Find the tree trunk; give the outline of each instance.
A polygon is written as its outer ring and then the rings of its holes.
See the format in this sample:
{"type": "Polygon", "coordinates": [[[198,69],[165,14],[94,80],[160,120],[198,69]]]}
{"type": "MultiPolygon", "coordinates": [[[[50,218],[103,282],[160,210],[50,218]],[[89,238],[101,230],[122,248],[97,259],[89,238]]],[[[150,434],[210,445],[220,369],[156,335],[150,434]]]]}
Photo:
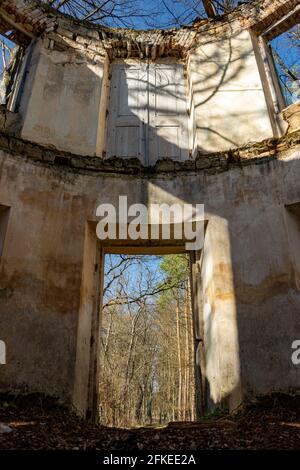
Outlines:
{"type": "Polygon", "coordinates": [[[201,0],[203,1],[203,5],[207,15],[210,18],[215,18],[216,16],[216,10],[214,5],[213,4],[212,0],[201,0]]]}
{"type": "Polygon", "coordinates": [[[190,345],[189,347],[191,341],[190,337],[189,332],[190,331],[188,318],[189,316],[189,302],[188,293],[186,293],[185,298],[184,312],[185,324],[185,386],[184,395],[185,399],[184,400],[184,419],[186,420],[188,419],[189,401],[190,403],[189,396],[191,391],[190,386],[190,345]]]}
{"type": "Polygon", "coordinates": [[[181,354],[180,333],[180,313],[179,294],[177,289],[175,296],[176,294],[176,323],[177,345],[178,367],[178,419],[181,420],[182,416],[182,361],[181,354]]]}
{"type": "Polygon", "coordinates": [[[196,398],[195,394],[196,392],[195,387],[194,364],[194,337],[193,320],[192,316],[193,314],[191,306],[192,304],[191,293],[190,276],[187,280],[188,304],[189,319],[190,337],[190,355],[189,359],[190,361],[190,365],[193,365],[191,369],[194,373],[190,373],[190,400],[191,416],[191,420],[194,421],[195,419],[195,402],[196,398]]]}

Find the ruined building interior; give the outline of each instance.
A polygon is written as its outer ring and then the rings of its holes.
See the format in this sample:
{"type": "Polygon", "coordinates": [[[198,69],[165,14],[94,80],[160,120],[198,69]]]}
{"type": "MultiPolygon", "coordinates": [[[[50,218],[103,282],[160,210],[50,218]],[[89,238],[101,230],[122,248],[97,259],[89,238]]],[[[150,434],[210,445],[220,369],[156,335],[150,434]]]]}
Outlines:
{"type": "Polygon", "coordinates": [[[75,20],[32,0],[3,0],[0,4],[0,32],[19,46],[10,71],[2,82],[0,92],[0,338],[6,344],[6,364],[0,366],[0,391],[44,392],[72,404],[83,417],[95,417],[99,398],[97,392],[99,333],[101,326],[101,292],[104,253],[120,244],[125,251],[170,253],[184,251],[184,241],[98,240],[96,234],[96,208],[102,203],[118,204],[119,195],[127,195],[128,203],[205,204],[205,234],[202,248],[192,253],[192,294],[198,411],[203,412],[226,403],[232,410],[247,398],[277,391],[300,391],[300,370],[291,360],[291,346],[300,331],[300,97],[297,91],[288,99],[282,90],[270,51],[270,41],[299,23],[300,11],[299,0],[265,0],[240,7],[222,18],[198,20],[194,25],[168,31],[140,31],[103,27],[75,20]]]}

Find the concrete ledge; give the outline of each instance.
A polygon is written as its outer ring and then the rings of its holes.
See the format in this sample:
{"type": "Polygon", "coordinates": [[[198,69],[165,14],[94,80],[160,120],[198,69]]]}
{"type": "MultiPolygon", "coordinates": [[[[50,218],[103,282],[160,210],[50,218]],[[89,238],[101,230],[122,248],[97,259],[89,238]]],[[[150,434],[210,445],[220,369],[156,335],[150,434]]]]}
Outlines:
{"type": "Polygon", "coordinates": [[[204,154],[199,152],[195,160],[188,160],[180,162],[167,158],[157,161],[153,167],[144,167],[138,159],[115,157],[108,159],[103,159],[99,157],[81,156],[30,142],[15,136],[11,133],[1,130],[0,135],[0,150],[44,165],[59,167],[63,170],[78,173],[103,173],[120,175],[124,174],[148,177],[160,175],[173,175],[202,172],[209,174],[215,174],[230,170],[231,168],[264,163],[268,161],[283,158],[283,153],[296,147],[300,147],[300,130],[279,138],[267,139],[263,141],[249,144],[239,148],[212,154],[204,154]]]}

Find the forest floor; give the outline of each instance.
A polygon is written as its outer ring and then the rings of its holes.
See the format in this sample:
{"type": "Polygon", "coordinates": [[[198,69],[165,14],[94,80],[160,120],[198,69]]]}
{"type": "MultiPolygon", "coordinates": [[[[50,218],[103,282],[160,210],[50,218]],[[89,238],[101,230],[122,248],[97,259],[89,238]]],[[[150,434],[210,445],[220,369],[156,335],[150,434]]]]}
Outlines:
{"type": "Polygon", "coordinates": [[[35,395],[24,397],[13,397],[5,395],[0,395],[0,431],[2,425],[7,425],[12,431],[8,433],[0,433],[0,449],[21,449],[42,450],[59,449],[70,450],[95,449],[104,451],[121,450],[131,451],[138,450],[169,450],[232,449],[283,449],[287,450],[300,449],[300,396],[273,395],[261,398],[255,404],[250,404],[234,415],[226,414],[208,417],[196,423],[171,423],[165,427],[150,427],[127,429],[118,429],[92,425],[76,417],[74,413],[59,405],[54,400],[35,395]]]}

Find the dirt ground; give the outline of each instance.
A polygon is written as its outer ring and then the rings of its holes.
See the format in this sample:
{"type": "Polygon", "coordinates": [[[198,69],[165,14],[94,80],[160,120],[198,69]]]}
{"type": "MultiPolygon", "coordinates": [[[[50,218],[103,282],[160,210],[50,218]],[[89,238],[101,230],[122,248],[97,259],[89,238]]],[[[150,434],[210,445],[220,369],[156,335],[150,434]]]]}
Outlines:
{"type": "Polygon", "coordinates": [[[0,433],[0,450],[50,450],[54,449],[73,450],[89,449],[106,451],[117,450],[133,451],[138,450],[168,450],[237,449],[265,449],[300,450],[300,396],[273,395],[261,398],[254,404],[249,404],[235,415],[225,414],[203,418],[199,423],[171,423],[165,427],[149,428],[119,429],[96,426],[79,419],[74,414],[58,404],[55,400],[35,395],[16,397],[5,395],[0,395],[0,423],[7,425],[13,430],[8,433],[0,433]]]}

